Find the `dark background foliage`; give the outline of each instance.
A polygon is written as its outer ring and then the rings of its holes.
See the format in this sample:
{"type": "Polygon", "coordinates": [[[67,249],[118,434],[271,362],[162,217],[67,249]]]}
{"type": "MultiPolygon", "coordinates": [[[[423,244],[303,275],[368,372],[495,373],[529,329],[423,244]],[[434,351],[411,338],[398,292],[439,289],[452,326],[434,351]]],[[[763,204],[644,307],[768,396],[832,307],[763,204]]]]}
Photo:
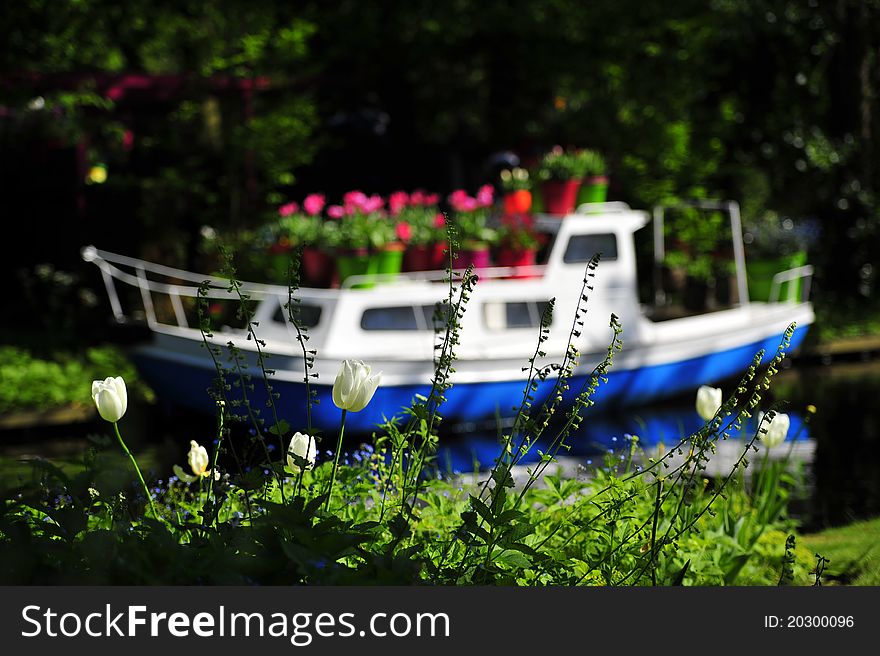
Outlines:
{"type": "Polygon", "coordinates": [[[747,221],[769,210],[781,216],[818,218],[823,234],[813,251],[820,301],[846,312],[876,301],[876,261],[880,243],[877,170],[880,3],[875,0],[680,0],[662,3],[631,0],[450,1],[342,2],[82,0],[76,2],[24,1],[4,4],[0,18],[0,169],[7,231],[21,226],[26,237],[7,250],[7,264],[20,271],[44,260],[75,269],[80,245],[89,244],[192,266],[200,226],[258,225],[278,203],[318,190],[334,198],[352,187],[379,193],[418,187],[444,192],[490,181],[490,155],[512,149],[527,163],[554,144],[596,148],[607,154],[612,180],[611,197],[642,207],[680,198],[722,197],[740,200],[747,221]],[[109,173],[104,184],[87,184],[88,170],[100,163],[109,173]]]}

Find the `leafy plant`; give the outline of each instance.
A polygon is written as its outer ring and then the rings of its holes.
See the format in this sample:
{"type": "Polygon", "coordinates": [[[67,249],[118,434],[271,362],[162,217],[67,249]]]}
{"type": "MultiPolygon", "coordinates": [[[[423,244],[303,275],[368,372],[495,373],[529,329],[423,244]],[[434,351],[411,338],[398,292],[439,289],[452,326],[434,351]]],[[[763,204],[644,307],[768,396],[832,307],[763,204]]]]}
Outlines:
{"type": "Polygon", "coordinates": [[[585,177],[588,160],[574,151],[566,151],[561,146],[557,146],[543,155],[537,166],[534,177],[541,181],[558,180],[556,181],[579,180],[585,177]]]}
{"type": "Polygon", "coordinates": [[[509,192],[531,189],[531,182],[528,170],[520,167],[516,167],[511,170],[505,169],[500,172],[500,178],[503,190],[509,192]]]}
{"type": "Polygon", "coordinates": [[[135,396],[147,400],[154,400],[154,394],[139,378],[133,365],[117,347],[110,346],[90,347],[82,353],[59,352],[48,358],[35,357],[30,351],[14,346],[0,346],[0,413],[28,410],[45,410],[73,404],[83,406],[90,405],[88,398],[84,397],[83,390],[89,389],[92,381],[112,374],[124,376],[128,380],[135,396]]]}
{"type": "Polygon", "coordinates": [[[604,158],[598,151],[589,149],[582,149],[575,152],[575,156],[579,159],[584,172],[584,177],[597,177],[606,175],[606,163],[604,158]]]}

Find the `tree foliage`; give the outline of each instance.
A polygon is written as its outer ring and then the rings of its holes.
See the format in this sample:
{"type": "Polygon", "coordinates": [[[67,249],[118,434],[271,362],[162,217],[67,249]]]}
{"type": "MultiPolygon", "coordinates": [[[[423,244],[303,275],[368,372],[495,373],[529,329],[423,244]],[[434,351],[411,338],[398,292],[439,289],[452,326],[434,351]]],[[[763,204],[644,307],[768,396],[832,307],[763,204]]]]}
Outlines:
{"type": "Polygon", "coordinates": [[[445,190],[484,182],[486,156],[500,149],[514,149],[528,161],[555,143],[596,148],[608,155],[614,196],[643,207],[677,198],[719,196],[741,199],[747,220],[770,210],[786,216],[818,216],[824,224],[819,285],[853,299],[874,296],[877,276],[870,262],[879,245],[875,169],[880,4],[875,0],[680,0],[666,4],[629,0],[455,1],[393,0],[386,2],[163,2],[90,0],[62,3],[32,0],[5,7],[5,39],[0,55],[8,127],[37,93],[64,110],[47,129],[89,133],[91,147],[107,158],[126,127],[135,122],[144,136],[120,168],[133,177],[110,178],[140,192],[143,219],[162,225],[181,218],[184,223],[257,222],[262,208],[311,191],[340,192],[353,185],[381,192],[420,185],[445,190]],[[100,89],[59,84],[59,76],[89,73],[120,74],[134,71],[185,76],[188,86],[149,110],[111,103],[100,89]],[[241,96],[204,82],[219,77],[270,80],[248,105],[241,96]]]}

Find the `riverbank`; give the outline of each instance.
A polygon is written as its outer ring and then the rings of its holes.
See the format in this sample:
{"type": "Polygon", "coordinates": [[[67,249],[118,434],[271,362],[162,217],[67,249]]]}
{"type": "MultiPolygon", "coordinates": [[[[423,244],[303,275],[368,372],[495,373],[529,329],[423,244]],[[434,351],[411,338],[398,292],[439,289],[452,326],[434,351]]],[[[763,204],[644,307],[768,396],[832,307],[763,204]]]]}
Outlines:
{"type": "Polygon", "coordinates": [[[802,544],[817,554],[830,560],[822,578],[822,584],[866,586],[880,586],[880,517],[869,520],[858,521],[848,525],[829,529],[802,537],[802,544]]]}

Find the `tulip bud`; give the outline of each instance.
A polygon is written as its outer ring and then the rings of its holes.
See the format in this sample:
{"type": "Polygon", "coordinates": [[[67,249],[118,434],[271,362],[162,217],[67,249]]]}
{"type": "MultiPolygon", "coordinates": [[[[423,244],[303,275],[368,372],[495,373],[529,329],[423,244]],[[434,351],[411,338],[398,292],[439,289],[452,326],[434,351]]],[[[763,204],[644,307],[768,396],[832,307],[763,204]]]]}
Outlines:
{"type": "Polygon", "coordinates": [[[344,360],[334,383],[332,391],[332,398],[335,405],[341,409],[353,412],[357,412],[363,409],[371,400],[379,384],[381,377],[381,372],[373,374],[370,366],[359,360],[344,360]]]}
{"type": "Polygon", "coordinates": [[[716,414],[722,403],[722,393],[721,389],[708,386],[702,386],[697,390],[696,401],[696,410],[700,417],[706,421],[711,420],[716,414]]]}
{"type": "MultiPolygon", "coordinates": [[[[191,440],[187,460],[193,475],[188,474],[178,465],[174,465],[173,468],[176,476],[185,483],[191,483],[196,481],[200,478],[208,478],[212,476],[212,472],[207,469],[210,461],[208,453],[204,446],[200,446],[195,440],[191,440]]],[[[220,476],[220,471],[214,471],[213,476],[215,480],[219,480],[220,476]]]]}
{"type": "Polygon", "coordinates": [[[289,445],[287,461],[289,468],[295,473],[299,473],[301,469],[300,465],[296,462],[293,456],[296,456],[309,462],[307,469],[312,469],[316,461],[316,442],[314,438],[300,432],[296,432],[292,437],[289,445]]]}
{"type": "Polygon", "coordinates": [[[205,475],[209,462],[208,454],[204,446],[200,446],[194,439],[190,443],[191,447],[188,456],[188,463],[194,475],[199,476],[205,475]]]}
{"type": "Polygon", "coordinates": [[[766,431],[765,433],[759,433],[760,439],[769,449],[780,445],[785,441],[790,425],[790,419],[788,415],[783,413],[776,413],[764,427],[764,414],[759,415],[759,426],[763,426],[766,431]]]}
{"type": "Polygon", "coordinates": [[[108,377],[102,381],[96,380],[92,382],[91,395],[101,417],[107,421],[113,423],[118,422],[126,412],[127,406],[127,392],[123,377],[108,377]]]}

